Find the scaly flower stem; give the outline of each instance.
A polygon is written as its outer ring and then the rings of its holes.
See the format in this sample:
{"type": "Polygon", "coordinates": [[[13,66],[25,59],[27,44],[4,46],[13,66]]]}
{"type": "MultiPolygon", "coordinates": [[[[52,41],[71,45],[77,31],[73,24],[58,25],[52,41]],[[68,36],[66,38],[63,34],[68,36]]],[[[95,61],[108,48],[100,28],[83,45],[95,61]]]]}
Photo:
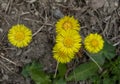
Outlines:
{"type": "Polygon", "coordinates": [[[55,68],[54,78],[56,78],[56,76],[58,68],[59,62],[57,62],[56,69],[55,68]]]}
{"type": "Polygon", "coordinates": [[[102,69],[100,65],[89,55],[90,54],[85,51],[88,57],[97,65],[100,70],[101,72],[102,70],[102,69]]]}

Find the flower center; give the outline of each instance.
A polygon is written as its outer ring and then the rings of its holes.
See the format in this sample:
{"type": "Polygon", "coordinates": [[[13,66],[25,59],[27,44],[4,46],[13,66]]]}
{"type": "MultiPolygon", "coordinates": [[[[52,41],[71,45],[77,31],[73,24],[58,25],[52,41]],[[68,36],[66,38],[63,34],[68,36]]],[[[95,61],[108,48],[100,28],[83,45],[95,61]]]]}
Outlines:
{"type": "Polygon", "coordinates": [[[91,41],[92,46],[94,47],[98,46],[98,41],[94,39],[91,41]]]}
{"type": "Polygon", "coordinates": [[[67,30],[72,28],[72,24],[70,22],[66,22],[63,24],[63,28],[66,30],[67,30]]]}
{"type": "Polygon", "coordinates": [[[59,51],[59,55],[62,57],[64,57],[65,53],[61,51],[59,51]]]}
{"type": "Polygon", "coordinates": [[[73,40],[70,38],[65,38],[63,43],[65,44],[63,45],[69,48],[73,46],[73,40]]]}
{"type": "Polygon", "coordinates": [[[23,32],[17,32],[15,36],[15,38],[17,41],[21,41],[24,40],[25,36],[23,32]]]}

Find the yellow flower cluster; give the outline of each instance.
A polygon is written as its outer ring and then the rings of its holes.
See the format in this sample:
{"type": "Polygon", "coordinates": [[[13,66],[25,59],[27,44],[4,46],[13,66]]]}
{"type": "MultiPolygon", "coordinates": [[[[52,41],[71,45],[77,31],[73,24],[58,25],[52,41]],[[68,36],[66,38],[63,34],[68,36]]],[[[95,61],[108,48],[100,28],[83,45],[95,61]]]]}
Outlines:
{"type": "MultiPolygon", "coordinates": [[[[56,32],[57,34],[56,39],[56,43],[53,49],[53,56],[58,62],[63,63],[67,63],[71,61],[75,56],[75,55],[79,50],[81,46],[81,42],[82,40],[80,35],[79,34],[80,26],[78,20],[77,20],[73,17],[65,16],[59,20],[56,24],[55,27],[56,25],[56,32]]],[[[104,45],[104,41],[101,35],[97,34],[98,33],[92,34],[92,33],[90,34],[85,38],[84,43],[85,49],[90,53],[97,53],[101,50],[102,50],[104,45]]]]}
{"type": "MultiPolygon", "coordinates": [[[[53,49],[53,54],[54,60],[55,58],[58,62],[63,63],[67,63],[71,61],[75,56],[75,55],[79,50],[81,47],[81,41],[82,41],[81,37],[79,33],[80,27],[78,20],[77,20],[73,17],[67,16],[65,16],[59,20],[56,24],[56,32],[57,34],[56,39],[56,43],[53,49]]],[[[32,38],[32,31],[24,25],[20,24],[19,24],[12,26],[13,27],[9,30],[8,35],[8,39],[11,44],[19,48],[26,47],[31,42],[32,38]]],[[[103,49],[104,45],[104,41],[101,35],[97,34],[98,33],[92,34],[92,33],[90,34],[85,38],[84,43],[85,48],[88,52],[93,53],[97,53],[101,50],[103,49]]]]}
{"type": "Polygon", "coordinates": [[[56,32],[57,34],[56,39],[56,43],[53,49],[54,56],[53,56],[58,62],[63,63],[67,63],[71,61],[75,56],[75,55],[79,50],[81,46],[81,36],[79,34],[80,26],[77,20],[73,17],[66,16],[62,18],[56,23],[56,32]]]}
{"type": "Polygon", "coordinates": [[[11,44],[19,48],[25,47],[29,45],[28,44],[31,42],[32,36],[32,31],[28,28],[25,26],[21,24],[16,24],[18,25],[12,26],[13,27],[9,30],[8,35],[8,39],[11,44]]]}

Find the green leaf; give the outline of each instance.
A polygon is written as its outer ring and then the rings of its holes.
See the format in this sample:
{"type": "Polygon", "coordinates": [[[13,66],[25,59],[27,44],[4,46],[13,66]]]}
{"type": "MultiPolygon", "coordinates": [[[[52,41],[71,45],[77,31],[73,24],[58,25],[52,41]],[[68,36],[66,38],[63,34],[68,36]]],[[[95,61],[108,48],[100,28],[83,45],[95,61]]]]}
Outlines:
{"type": "Polygon", "coordinates": [[[100,53],[96,53],[98,54],[90,54],[90,55],[96,62],[97,63],[100,65],[103,65],[105,61],[105,57],[100,53]]]}
{"type": "Polygon", "coordinates": [[[30,64],[26,64],[28,65],[24,66],[21,74],[25,77],[27,78],[29,76],[29,72],[30,64]]]}
{"type": "Polygon", "coordinates": [[[90,61],[91,62],[87,62],[85,63],[80,65],[74,69],[72,73],[68,76],[67,81],[76,80],[74,81],[86,80],[87,79],[96,73],[98,69],[98,67],[95,63],[90,61]]]}
{"type": "Polygon", "coordinates": [[[90,82],[93,84],[101,84],[101,80],[100,75],[96,73],[97,74],[95,74],[90,78],[90,82]]]}
{"type": "Polygon", "coordinates": [[[66,81],[61,78],[62,79],[56,80],[55,80],[53,84],[66,84],[66,81]]]}
{"type": "Polygon", "coordinates": [[[114,58],[115,54],[115,46],[114,46],[106,41],[105,41],[103,50],[101,51],[104,56],[108,59],[110,60],[110,59],[114,58]]]}
{"type": "Polygon", "coordinates": [[[66,64],[59,63],[58,68],[58,72],[57,76],[63,78],[65,75],[67,68],[66,69],[66,64]]]}
{"type": "Polygon", "coordinates": [[[110,78],[104,78],[103,80],[103,84],[115,84],[115,82],[110,78]]]}
{"type": "Polygon", "coordinates": [[[25,68],[24,67],[22,72],[23,76],[27,77],[28,75],[34,80],[36,84],[50,84],[50,81],[49,76],[47,76],[42,70],[42,66],[38,63],[34,62],[30,65],[27,65],[25,68]]]}

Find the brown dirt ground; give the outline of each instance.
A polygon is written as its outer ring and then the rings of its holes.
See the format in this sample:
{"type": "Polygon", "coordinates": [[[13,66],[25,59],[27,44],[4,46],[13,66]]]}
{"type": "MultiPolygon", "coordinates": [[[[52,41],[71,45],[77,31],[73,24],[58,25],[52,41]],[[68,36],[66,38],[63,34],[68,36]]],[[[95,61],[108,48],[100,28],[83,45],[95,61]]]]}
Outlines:
{"type": "MultiPolygon", "coordinates": [[[[117,47],[116,51],[116,55],[120,55],[120,1],[118,0],[0,0],[0,84],[35,84],[31,82],[31,79],[26,79],[20,74],[23,66],[24,65],[31,62],[33,59],[38,61],[44,65],[44,70],[48,72],[49,73],[54,73],[56,62],[52,57],[52,48],[55,43],[55,24],[58,19],[63,16],[66,15],[74,16],[77,20],[78,19],[81,25],[81,29],[80,34],[81,34],[83,38],[90,33],[99,32],[104,38],[113,43],[113,45],[117,47]],[[19,24],[17,23],[23,24],[30,28],[33,32],[34,36],[32,41],[28,47],[21,49],[19,49],[13,46],[8,42],[7,37],[7,33],[9,29],[10,29],[12,25],[19,24]]],[[[69,69],[74,63],[78,64],[87,60],[83,57],[84,58],[78,58],[74,60],[70,63],[68,65],[69,69]]],[[[89,84],[84,82],[78,82],[78,84],[89,84]]],[[[68,84],[74,84],[72,82],[68,84]]]]}

